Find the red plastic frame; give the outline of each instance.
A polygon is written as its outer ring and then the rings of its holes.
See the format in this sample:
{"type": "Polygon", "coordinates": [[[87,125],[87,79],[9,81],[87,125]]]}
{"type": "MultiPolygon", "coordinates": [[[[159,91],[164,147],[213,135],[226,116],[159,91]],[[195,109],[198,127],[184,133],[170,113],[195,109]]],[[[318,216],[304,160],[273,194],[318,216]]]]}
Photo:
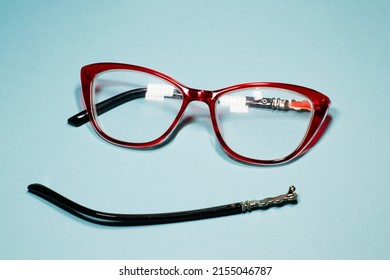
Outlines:
{"type": "Polygon", "coordinates": [[[212,123],[218,140],[228,155],[237,160],[252,164],[263,165],[267,165],[284,163],[293,159],[304,153],[306,148],[313,140],[320,128],[326,117],[330,102],[329,98],[323,94],[314,90],[305,87],[283,83],[269,82],[253,82],[236,85],[212,91],[190,88],[180,83],[174,79],[160,72],[144,67],[119,63],[97,63],[84,66],[81,70],[81,80],[84,104],[90,120],[94,128],[102,138],[114,144],[131,148],[149,148],[161,144],[174,129],[179,122],[188,104],[193,101],[200,101],[204,102],[209,106],[212,123]],[[301,94],[311,100],[313,107],[313,116],[306,134],[303,140],[297,148],[290,154],[282,158],[274,160],[257,160],[242,156],[236,153],[227,146],[222,137],[218,127],[215,112],[216,101],[220,96],[229,92],[252,87],[269,87],[293,91],[301,94]],[[183,103],[178,115],[165,133],[158,138],[152,141],[144,143],[130,143],[117,140],[104,133],[100,128],[96,120],[94,111],[92,107],[92,92],[94,79],[98,74],[108,70],[132,70],[147,73],[158,77],[172,84],[182,92],[183,98],[183,103]]]}

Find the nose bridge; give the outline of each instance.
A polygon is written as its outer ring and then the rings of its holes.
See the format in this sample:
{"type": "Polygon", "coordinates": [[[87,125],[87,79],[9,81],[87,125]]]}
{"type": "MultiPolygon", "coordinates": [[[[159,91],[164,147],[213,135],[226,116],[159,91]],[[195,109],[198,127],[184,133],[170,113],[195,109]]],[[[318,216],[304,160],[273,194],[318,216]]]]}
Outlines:
{"type": "Polygon", "coordinates": [[[199,101],[207,103],[209,106],[213,96],[213,92],[209,90],[191,89],[189,89],[188,94],[190,98],[190,102],[193,101],[199,101]]]}

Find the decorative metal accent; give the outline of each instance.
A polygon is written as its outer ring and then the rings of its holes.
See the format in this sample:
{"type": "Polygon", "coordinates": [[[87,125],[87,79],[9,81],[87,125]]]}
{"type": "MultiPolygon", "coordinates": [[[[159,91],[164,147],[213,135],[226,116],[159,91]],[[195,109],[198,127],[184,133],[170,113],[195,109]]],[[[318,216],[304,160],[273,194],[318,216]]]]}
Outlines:
{"type": "Polygon", "coordinates": [[[271,197],[260,200],[253,200],[249,201],[241,202],[242,211],[245,212],[249,212],[256,209],[263,208],[280,205],[287,202],[292,202],[296,201],[298,196],[295,192],[296,188],[292,185],[293,186],[290,186],[288,191],[287,194],[280,195],[275,197],[271,197]]]}
{"type": "Polygon", "coordinates": [[[272,98],[264,97],[260,99],[255,99],[251,97],[247,97],[247,102],[248,106],[253,107],[267,108],[268,109],[286,111],[292,110],[297,111],[311,111],[311,107],[310,103],[306,100],[299,101],[292,99],[272,98]]]}

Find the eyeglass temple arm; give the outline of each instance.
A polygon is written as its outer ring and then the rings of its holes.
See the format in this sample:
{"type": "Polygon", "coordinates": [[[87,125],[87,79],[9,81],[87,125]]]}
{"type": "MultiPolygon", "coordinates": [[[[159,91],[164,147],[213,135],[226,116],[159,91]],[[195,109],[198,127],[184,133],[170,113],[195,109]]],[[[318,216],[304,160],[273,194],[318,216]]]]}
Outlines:
{"type": "MultiPolygon", "coordinates": [[[[258,100],[252,97],[246,97],[247,100],[246,105],[250,107],[259,108],[265,108],[269,109],[286,111],[291,110],[304,112],[305,111],[311,111],[311,103],[305,100],[301,101],[292,100],[294,99],[289,100],[277,98],[263,98],[258,100]]],[[[96,109],[98,116],[110,110],[127,102],[140,98],[144,97],[146,92],[146,88],[140,88],[138,89],[130,90],[119,94],[96,104],[96,109]]],[[[88,122],[89,120],[88,112],[85,110],[67,119],[68,123],[73,126],[78,127],[88,122]]],[[[168,98],[181,98],[181,94],[175,94],[171,96],[165,96],[168,98]]]]}
{"type": "MultiPolygon", "coordinates": [[[[105,100],[97,104],[96,105],[96,110],[99,115],[104,113],[112,109],[125,103],[145,96],[146,88],[140,88],[138,89],[130,90],[119,94],[105,100]]],[[[73,126],[78,127],[90,121],[89,120],[88,111],[84,110],[69,118],[68,123],[73,126]]]]}
{"type": "Polygon", "coordinates": [[[266,198],[262,200],[254,200],[229,204],[208,208],[187,211],[163,213],[151,214],[119,214],[97,211],[78,204],[47,187],[40,184],[32,184],[28,186],[28,191],[48,201],[75,216],[92,223],[109,226],[133,226],[148,225],[180,222],[212,218],[249,212],[253,210],[264,209],[274,206],[282,206],[286,204],[297,204],[297,196],[294,186],[290,186],[287,194],[280,195],[275,197],[266,198]]]}
{"type": "Polygon", "coordinates": [[[270,98],[265,97],[260,99],[256,99],[252,97],[246,97],[247,101],[247,105],[251,107],[263,108],[267,108],[269,109],[287,111],[291,110],[301,112],[309,112],[313,109],[309,101],[305,100],[300,100],[302,101],[292,99],[270,98]]]}

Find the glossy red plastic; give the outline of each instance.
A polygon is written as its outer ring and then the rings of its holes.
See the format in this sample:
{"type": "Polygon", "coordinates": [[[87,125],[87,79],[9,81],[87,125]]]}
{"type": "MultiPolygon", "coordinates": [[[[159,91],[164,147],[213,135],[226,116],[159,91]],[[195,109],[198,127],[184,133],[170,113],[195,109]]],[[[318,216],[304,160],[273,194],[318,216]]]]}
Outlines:
{"type": "MultiPolygon", "coordinates": [[[[325,119],[330,105],[330,100],[326,95],[311,89],[305,87],[283,83],[271,82],[255,82],[240,84],[212,91],[190,88],[184,85],[172,78],[160,72],[144,67],[119,63],[98,63],[84,66],[81,70],[81,80],[84,103],[91,123],[99,135],[104,139],[114,144],[131,148],[149,148],[161,144],[175,128],[178,124],[188,104],[193,101],[200,101],[204,102],[209,106],[212,123],[217,137],[221,145],[228,155],[237,160],[251,164],[264,165],[268,165],[284,163],[293,159],[304,153],[306,148],[311,144],[325,119]],[[290,154],[275,160],[262,160],[254,159],[242,156],[230,149],[223,139],[217,124],[215,110],[216,102],[221,95],[234,91],[254,87],[267,87],[287,90],[299,93],[309,99],[312,104],[313,115],[308,129],[304,138],[298,147],[290,154]],[[182,106],[177,116],[165,133],[158,138],[152,141],[144,143],[132,143],[120,141],[109,136],[99,127],[93,108],[92,99],[93,85],[94,79],[98,74],[109,70],[132,70],[147,73],[158,77],[172,84],[181,91],[183,98],[182,106]]],[[[301,108],[306,108],[308,104],[303,104],[301,108]]]]}

